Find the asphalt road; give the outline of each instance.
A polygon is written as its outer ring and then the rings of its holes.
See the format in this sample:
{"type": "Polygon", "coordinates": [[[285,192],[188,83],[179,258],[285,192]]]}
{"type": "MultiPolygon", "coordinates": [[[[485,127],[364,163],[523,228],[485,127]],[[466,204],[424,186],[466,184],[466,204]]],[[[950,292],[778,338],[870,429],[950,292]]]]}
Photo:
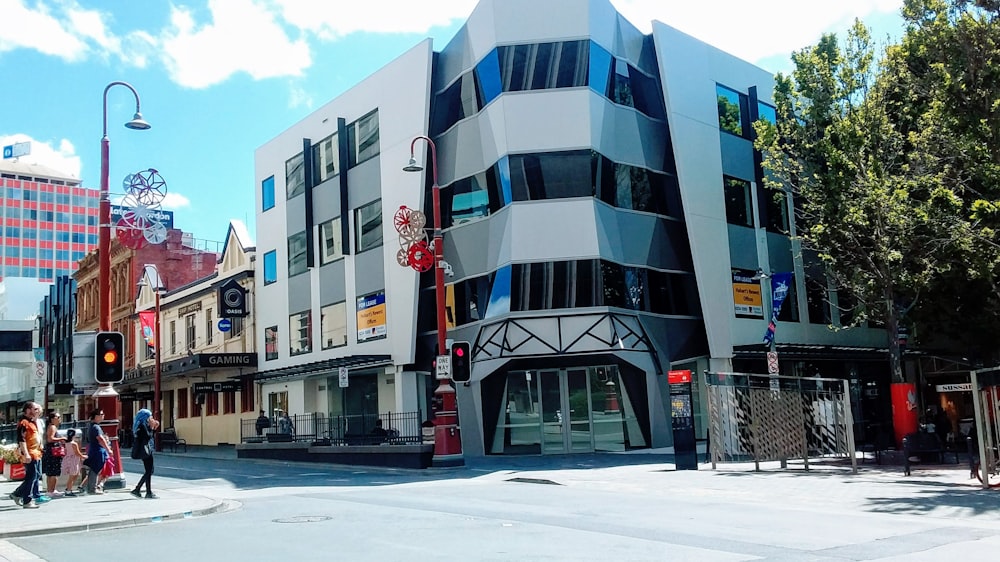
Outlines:
{"type": "Polygon", "coordinates": [[[611,467],[585,459],[566,460],[566,466],[505,469],[494,465],[458,470],[409,471],[225,461],[158,456],[156,486],[225,499],[231,507],[224,514],[118,530],[15,539],[10,542],[39,558],[54,561],[140,559],[145,562],[212,559],[231,560],[686,560],[709,561],[754,560],[924,560],[937,562],[960,555],[976,559],[993,559],[1000,550],[1000,495],[920,477],[903,480],[894,472],[859,478],[842,473],[673,472],[656,463],[611,467]]]}

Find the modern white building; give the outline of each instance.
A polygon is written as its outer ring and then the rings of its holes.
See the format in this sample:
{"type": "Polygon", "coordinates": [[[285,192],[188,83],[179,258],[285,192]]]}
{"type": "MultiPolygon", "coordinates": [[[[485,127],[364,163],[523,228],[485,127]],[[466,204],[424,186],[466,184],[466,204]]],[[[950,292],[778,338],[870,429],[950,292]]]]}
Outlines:
{"type": "MultiPolygon", "coordinates": [[[[764,334],[770,291],[756,274],[792,273],[792,286],[779,318],[776,347],[783,375],[849,377],[857,386],[880,380],[887,370],[877,348],[885,344],[885,332],[867,328],[835,332],[827,327],[840,321],[826,278],[793,242],[788,200],[764,190],[750,122],[774,117],[771,74],[657,21],[651,34],[642,34],[605,0],[482,0],[458,35],[439,51],[425,40],[256,151],[258,259],[256,271],[259,371],[263,394],[293,413],[354,414],[428,410],[436,333],[433,273],[420,274],[396,262],[402,243],[393,223],[400,206],[425,211],[431,224],[432,161],[425,141],[416,141],[417,159],[427,165],[423,177],[403,172],[414,137],[427,134],[437,146],[436,169],[441,191],[449,338],[473,342],[473,380],[457,388],[462,442],[465,456],[616,451],[672,444],[666,372],[675,369],[766,372],[764,334]],[[341,387],[339,369],[348,368],[348,387],[341,387]]],[[[858,407],[859,415],[880,416],[885,393],[858,407]]],[[[704,403],[696,414],[697,433],[704,437],[704,403]]]]}

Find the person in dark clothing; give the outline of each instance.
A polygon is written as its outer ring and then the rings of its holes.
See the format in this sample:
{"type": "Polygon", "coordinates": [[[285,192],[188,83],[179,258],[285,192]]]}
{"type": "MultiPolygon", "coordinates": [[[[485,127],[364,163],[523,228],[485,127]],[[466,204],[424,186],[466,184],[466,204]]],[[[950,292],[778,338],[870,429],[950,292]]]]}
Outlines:
{"type": "Polygon", "coordinates": [[[271,423],[269,418],[266,415],[264,410],[261,410],[259,416],[256,421],[256,432],[258,436],[262,436],[264,429],[271,428],[271,423]]]}
{"type": "Polygon", "coordinates": [[[159,427],[159,421],[153,418],[150,409],[143,408],[137,412],[133,425],[134,442],[132,449],[132,457],[142,459],[144,466],[144,473],[130,494],[138,498],[142,497],[141,489],[144,483],[146,490],[145,499],[159,499],[151,490],[151,479],[154,469],[152,441],[155,430],[159,427]]]}

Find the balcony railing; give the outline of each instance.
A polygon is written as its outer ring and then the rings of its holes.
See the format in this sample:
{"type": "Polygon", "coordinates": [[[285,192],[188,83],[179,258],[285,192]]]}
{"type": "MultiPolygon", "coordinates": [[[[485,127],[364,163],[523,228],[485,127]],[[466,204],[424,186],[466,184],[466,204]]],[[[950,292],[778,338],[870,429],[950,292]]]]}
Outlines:
{"type": "Polygon", "coordinates": [[[422,440],[422,412],[387,412],[379,414],[347,415],[338,415],[332,416],[321,413],[305,414],[290,416],[286,420],[278,417],[269,418],[270,427],[257,429],[257,419],[247,419],[241,421],[241,441],[245,443],[278,442],[306,442],[318,445],[369,445],[392,444],[420,444],[422,440]],[[381,426],[377,425],[381,419],[381,426]]]}

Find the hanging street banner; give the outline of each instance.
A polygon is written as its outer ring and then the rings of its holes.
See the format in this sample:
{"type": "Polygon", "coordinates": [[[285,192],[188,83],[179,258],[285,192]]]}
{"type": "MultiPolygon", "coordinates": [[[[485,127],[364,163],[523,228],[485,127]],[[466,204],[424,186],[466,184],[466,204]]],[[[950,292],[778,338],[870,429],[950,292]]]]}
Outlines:
{"type": "Polygon", "coordinates": [[[790,272],[772,273],[771,278],[772,306],[771,318],[764,336],[763,342],[768,345],[772,343],[775,337],[776,323],[782,305],[788,294],[793,274],[790,272]]]}
{"type": "Polygon", "coordinates": [[[148,348],[155,350],[155,336],[154,332],[155,326],[155,311],[141,311],[139,314],[142,336],[148,348]]]}

